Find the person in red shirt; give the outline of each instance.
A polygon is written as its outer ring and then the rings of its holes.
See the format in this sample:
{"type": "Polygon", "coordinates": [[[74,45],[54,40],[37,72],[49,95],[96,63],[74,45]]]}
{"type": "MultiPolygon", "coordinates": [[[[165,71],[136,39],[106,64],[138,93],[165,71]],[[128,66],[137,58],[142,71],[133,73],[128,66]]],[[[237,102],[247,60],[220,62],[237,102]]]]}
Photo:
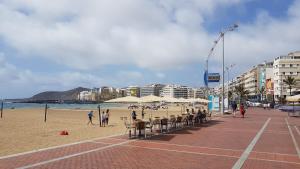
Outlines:
{"type": "Polygon", "coordinates": [[[242,102],[240,105],[240,112],[242,116],[242,118],[244,118],[245,112],[244,104],[242,102]]]}

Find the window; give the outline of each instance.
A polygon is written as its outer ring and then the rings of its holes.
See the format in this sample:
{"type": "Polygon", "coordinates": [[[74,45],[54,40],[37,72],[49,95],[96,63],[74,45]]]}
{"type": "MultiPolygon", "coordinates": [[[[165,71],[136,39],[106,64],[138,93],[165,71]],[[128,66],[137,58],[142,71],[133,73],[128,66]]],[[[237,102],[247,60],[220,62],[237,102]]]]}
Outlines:
{"type": "Polygon", "coordinates": [[[285,67],[285,64],[282,64],[282,67],[285,67]]]}
{"type": "Polygon", "coordinates": [[[293,72],[290,72],[290,74],[293,74],[293,72]]]}
{"type": "Polygon", "coordinates": [[[283,75],[285,75],[285,72],[282,72],[283,75]]]}
{"type": "Polygon", "coordinates": [[[290,64],[290,67],[293,67],[293,64],[290,64]]]}

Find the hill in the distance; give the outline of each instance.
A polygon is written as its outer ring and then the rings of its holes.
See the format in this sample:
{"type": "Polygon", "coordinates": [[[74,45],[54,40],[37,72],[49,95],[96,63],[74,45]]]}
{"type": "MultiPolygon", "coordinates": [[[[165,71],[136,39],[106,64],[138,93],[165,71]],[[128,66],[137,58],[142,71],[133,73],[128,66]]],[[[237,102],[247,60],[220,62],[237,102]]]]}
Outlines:
{"type": "Polygon", "coordinates": [[[91,89],[80,87],[74,89],[66,91],[48,91],[37,94],[28,99],[30,101],[64,101],[68,101],[77,100],[78,96],[78,94],[82,91],[86,91],[91,89]]]}

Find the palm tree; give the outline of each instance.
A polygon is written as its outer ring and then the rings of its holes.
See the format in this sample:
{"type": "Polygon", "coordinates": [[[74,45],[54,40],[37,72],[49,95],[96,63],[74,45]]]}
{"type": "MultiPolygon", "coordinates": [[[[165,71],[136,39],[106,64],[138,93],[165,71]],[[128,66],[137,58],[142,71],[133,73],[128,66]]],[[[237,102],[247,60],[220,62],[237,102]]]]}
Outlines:
{"type": "Polygon", "coordinates": [[[292,95],[291,92],[292,87],[296,85],[296,81],[295,78],[294,78],[290,76],[287,77],[287,78],[283,80],[284,83],[289,86],[290,94],[291,95],[292,95]]]}
{"type": "Polygon", "coordinates": [[[239,84],[241,85],[235,86],[235,92],[239,95],[240,99],[240,102],[244,99],[246,98],[249,93],[249,92],[247,89],[246,91],[243,84],[239,84]]]}

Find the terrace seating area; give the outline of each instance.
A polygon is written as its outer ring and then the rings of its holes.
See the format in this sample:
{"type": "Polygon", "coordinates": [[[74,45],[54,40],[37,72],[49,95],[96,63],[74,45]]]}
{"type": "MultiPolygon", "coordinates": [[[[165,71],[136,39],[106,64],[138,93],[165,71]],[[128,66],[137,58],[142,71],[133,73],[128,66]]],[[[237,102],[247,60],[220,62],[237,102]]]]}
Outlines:
{"type": "Polygon", "coordinates": [[[144,120],[140,119],[132,120],[131,123],[127,121],[127,117],[124,121],[124,123],[126,127],[126,132],[124,133],[128,133],[130,139],[131,138],[145,138],[145,139],[158,134],[166,134],[171,132],[174,131],[183,129],[187,127],[193,127],[197,124],[200,124],[208,122],[211,118],[211,112],[206,113],[201,112],[199,113],[187,114],[177,115],[179,116],[172,115],[168,118],[164,117],[163,118],[157,117],[147,119],[149,120],[142,119],[144,120]]]}

